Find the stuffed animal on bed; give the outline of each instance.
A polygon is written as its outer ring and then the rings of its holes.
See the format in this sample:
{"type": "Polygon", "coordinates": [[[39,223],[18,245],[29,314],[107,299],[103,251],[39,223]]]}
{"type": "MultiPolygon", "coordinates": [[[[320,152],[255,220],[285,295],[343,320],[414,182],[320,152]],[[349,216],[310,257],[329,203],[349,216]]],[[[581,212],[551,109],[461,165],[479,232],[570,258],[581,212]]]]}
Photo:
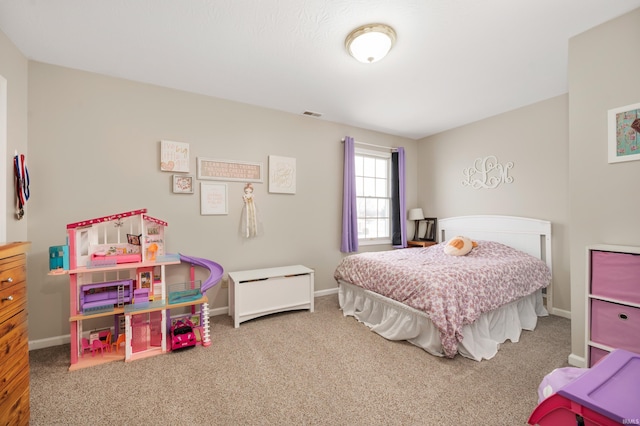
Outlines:
{"type": "Polygon", "coordinates": [[[473,241],[467,237],[461,236],[456,236],[452,238],[445,244],[444,249],[445,254],[456,256],[463,256],[467,254],[474,248],[478,246],[477,242],[473,241]]]}

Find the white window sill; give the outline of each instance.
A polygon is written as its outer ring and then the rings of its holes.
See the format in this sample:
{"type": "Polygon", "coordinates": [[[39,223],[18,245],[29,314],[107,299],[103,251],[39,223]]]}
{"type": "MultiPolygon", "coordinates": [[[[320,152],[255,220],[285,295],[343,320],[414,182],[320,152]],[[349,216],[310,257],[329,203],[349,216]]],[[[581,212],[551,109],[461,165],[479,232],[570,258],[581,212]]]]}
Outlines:
{"type": "Polygon", "coordinates": [[[359,245],[362,246],[383,245],[391,245],[392,243],[391,239],[369,239],[365,240],[359,240],[359,245]]]}

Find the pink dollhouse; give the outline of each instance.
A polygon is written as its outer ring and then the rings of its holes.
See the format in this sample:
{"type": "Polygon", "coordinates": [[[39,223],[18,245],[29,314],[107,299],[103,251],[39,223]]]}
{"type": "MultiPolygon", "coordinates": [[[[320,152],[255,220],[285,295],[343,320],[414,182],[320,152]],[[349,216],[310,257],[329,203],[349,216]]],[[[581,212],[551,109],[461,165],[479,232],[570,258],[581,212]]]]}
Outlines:
{"type": "Polygon", "coordinates": [[[165,248],[165,231],[168,225],[165,221],[149,216],[146,209],[141,209],[73,223],[67,225],[68,259],[68,269],[58,268],[50,270],[50,275],[68,274],[70,283],[70,310],[71,370],[77,369],[115,360],[129,361],[167,352],[167,344],[171,309],[184,308],[194,313],[199,305],[202,326],[200,343],[205,346],[210,345],[208,300],[204,292],[219,281],[224,269],[214,262],[196,258],[189,258],[192,264],[191,277],[193,281],[193,262],[204,261],[211,272],[208,287],[204,287],[191,299],[174,304],[168,299],[165,267],[185,261],[180,255],[167,254],[165,248]],[[86,338],[83,324],[104,317],[113,317],[113,350],[105,349],[100,357],[82,357],[86,347],[82,341],[86,338]],[[118,349],[124,341],[124,356],[118,349]]]}

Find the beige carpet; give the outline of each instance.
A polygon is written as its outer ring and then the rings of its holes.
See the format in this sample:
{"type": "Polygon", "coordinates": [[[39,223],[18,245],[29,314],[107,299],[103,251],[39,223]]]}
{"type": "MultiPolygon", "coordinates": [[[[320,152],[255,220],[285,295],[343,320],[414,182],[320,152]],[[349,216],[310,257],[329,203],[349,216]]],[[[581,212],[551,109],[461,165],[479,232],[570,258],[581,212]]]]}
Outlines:
{"type": "Polygon", "coordinates": [[[278,314],[250,321],[234,330],[230,316],[212,316],[212,345],[179,351],[129,363],[117,362],[69,373],[69,345],[31,351],[31,425],[193,425],[524,425],[537,402],[537,388],[543,376],[556,368],[565,366],[570,350],[570,321],[559,317],[541,318],[535,331],[523,333],[519,343],[506,342],[493,360],[478,362],[459,357],[447,359],[435,357],[408,343],[387,341],[350,317],[344,317],[338,307],[337,294],[316,298],[316,312],[301,311],[278,314]]]}

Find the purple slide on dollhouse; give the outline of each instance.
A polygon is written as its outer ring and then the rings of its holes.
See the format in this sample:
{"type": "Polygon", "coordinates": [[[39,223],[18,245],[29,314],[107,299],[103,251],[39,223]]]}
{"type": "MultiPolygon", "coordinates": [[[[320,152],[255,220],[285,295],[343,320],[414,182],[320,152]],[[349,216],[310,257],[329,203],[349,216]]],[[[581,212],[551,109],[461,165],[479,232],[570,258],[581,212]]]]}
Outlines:
{"type": "Polygon", "coordinates": [[[180,254],[180,258],[181,262],[188,263],[206,268],[209,270],[210,274],[208,278],[202,283],[200,291],[203,294],[210,288],[217,284],[221,279],[224,273],[223,267],[219,264],[213,261],[206,259],[196,257],[188,256],[180,254]]]}

